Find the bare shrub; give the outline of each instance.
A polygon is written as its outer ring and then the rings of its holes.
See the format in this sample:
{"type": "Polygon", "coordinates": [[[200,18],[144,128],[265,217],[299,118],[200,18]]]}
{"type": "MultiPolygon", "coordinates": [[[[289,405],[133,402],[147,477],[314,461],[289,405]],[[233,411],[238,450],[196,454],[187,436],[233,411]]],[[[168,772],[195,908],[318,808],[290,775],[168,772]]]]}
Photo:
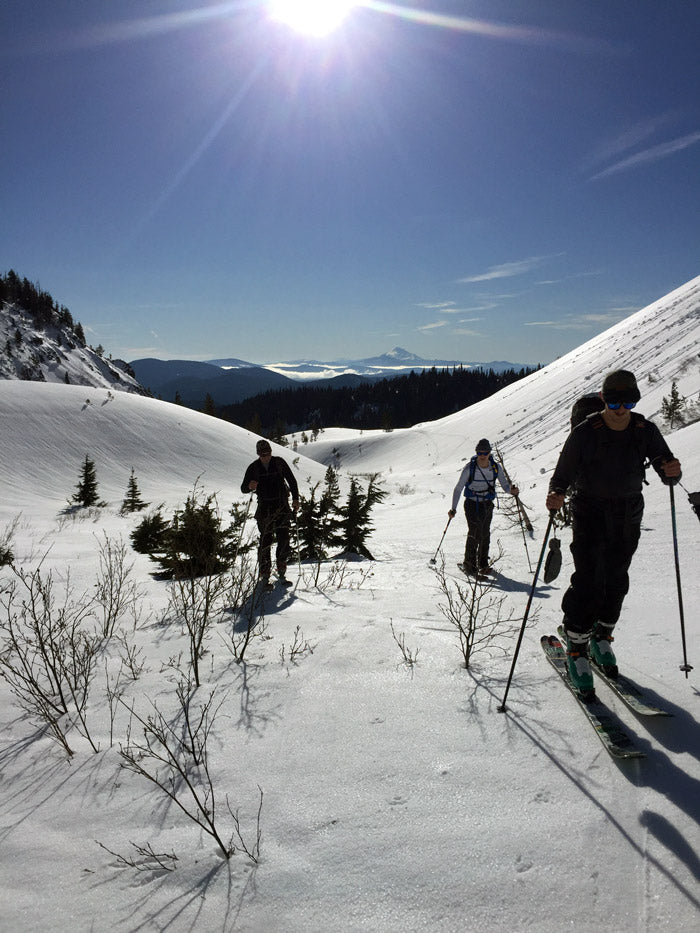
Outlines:
{"type": "Polygon", "coordinates": [[[117,866],[121,868],[129,868],[139,872],[173,872],[176,868],[177,856],[173,853],[157,853],[149,842],[142,846],[130,841],[130,845],[135,852],[135,855],[125,856],[110,849],[98,841],[96,841],[101,848],[117,859],[117,866]]]}
{"type": "Polygon", "coordinates": [[[151,782],[203,831],[213,839],[227,861],[240,849],[256,862],[259,856],[262,789],[258,811],[256,840],[252,844],[243,839],[238,811],[233,811],[226,797],[226,809],[233,823],[233,829],[224,836],[220,827],[218,803],[209,762],[208,742],[217,715],[225,699],[215,702],[215,690],[211,691],[207,699],[194,701],[188,684],[180,683],[177,690],[179,713],[175,724],[171,724],[155,703],[151,702],[152,712],[143,717],[131,709],[131,716],[141,728],[142,739],[132,739],[132,723],[130,723],[126,744],[121,746],[120,753],[126,768],[151,782]]]}
{"type": "Polygon", "coordinates": [[[105,639],[111,638],[117,625],[129,609],[135,622],[139,614],[138,606],[144,594],[131,579],[134,563],[126,564],[127,546],[120,537],[115,543],[105,534],[103,540],[98,540],[99,571],[95,589],[95,601],[101,611],[101,624],[102,634],[105,639]]]}
{"type": "Polygon", "coordinates": [[[403,658],[403,664],[412,672],[414,667],[417,663],[418,654],[420,649],[412,650],[406,645],[405,633],[401,633],[397,635],[392,620],[390,624],[392,635],[400,650],[403,658]]]}
{"type": "Polygon", "coordinates": [[[241,661],[263,613],[263,604],[254,562],[249,555],[244,553],[238,556],[231,570],[226,573],[200,577],[190,576],[174,580],[170,586],[169,615],[183,624],[188,638],[190,664],[195,685],[200,686],[200,663],[206,650],[205,646],[213,623],[219,620],[225,612],[244,622],[246,628],[239,632],[240,637],[233,636],[231,645],[235,659],[241,661]]]}
{"type": "Polygon", "coordinates": [[[444,559],[433,569],[443,601],[437,604],[439,609],[447,621],[457,632],[465,668],[469,669],[473,656],[480,651],[491,650],[506,653],[507,647],[501,641],[515,630],[513,611],[506,614],[504,610],[505,596],[496,595],[490,582],[468,577],[463,582],[455,580],[446,573],[444,559]]]}
{"type": "Polygon", "coordinates": [[[359,590],[373,575],[373,569],[371,565],[360,561],[349,561],[345,559],[338,559],[331,562],[317,561],[309,565],[305,565],[301,578],[305,586],[324,592],[331,590],[339,590],[345,587],[352,590],[359,590]]]}
{"type": "Polygon", "coordinates": [[[293,639],[288,648],[283,644],[280,649],[280,658],[282,665],[286,662],[292,664],[296,664],[299,659],[314,652],[315,645],[312,646],[304,637],[299,625],[297,625],[293,635],[293,639]]]}
{"type": "Polygon", "coordinates": [[[62,746],[68,755],[73,755],[66,733],[72,724],[97,753],[99,749],[91,737],[86,718],[88,698],[100,642],[93,630],[86,630],[84,623],[93,618],[91,601],[84,595],[78,600],[74,599],[68,577],[61,599],[56,595],[54,578],[51,571],[42,574],[41,565],[29,573],[13,566],[14,579],[0,597],[0,630],[3,636],[3,644],[0,653],[0,674],[6,681],[19,704],[35,723],[48,727],[49,734],[62,746]]]}

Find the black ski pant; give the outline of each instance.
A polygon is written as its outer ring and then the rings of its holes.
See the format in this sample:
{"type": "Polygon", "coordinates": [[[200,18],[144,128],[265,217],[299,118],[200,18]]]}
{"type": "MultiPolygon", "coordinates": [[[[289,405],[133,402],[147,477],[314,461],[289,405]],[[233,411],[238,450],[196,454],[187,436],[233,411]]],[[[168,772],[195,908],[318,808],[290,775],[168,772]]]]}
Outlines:
{"type": "Polygon", "coordinates": [[[276,540],[276,569],[282,574],[285,570],[288,562],[290,551],[290,534],[292,513],[287,504],[280,505],[276,503],[271,505],[260,503],[255,516],[260,535],[258,548],[259,572],[262,577],[269,577],[272,569],[271,550],[272,545],[276,540]]]}
{"type": "Polygon", "coordinates": [[[573,496],[571,503],[573,539],[570,547],[575,569],[562,601],[565,629],[582,634],[590,633],[597,622],[601,622],[610,632],[619,618],[622,605],[629,588],[628,570],[639,542],[644,505],[643,498],[641,494],[628,498],[602,499],[573,496]]]}
{"type": "Polygon", "coordinates": [[[464,509],[468,527],[468,532],[466,541],[464,565],[466,571],[477,571],[486,569],[489,565],[490,529],[494,507],[493,501],[487,500],[465,499],[464,509]]]}

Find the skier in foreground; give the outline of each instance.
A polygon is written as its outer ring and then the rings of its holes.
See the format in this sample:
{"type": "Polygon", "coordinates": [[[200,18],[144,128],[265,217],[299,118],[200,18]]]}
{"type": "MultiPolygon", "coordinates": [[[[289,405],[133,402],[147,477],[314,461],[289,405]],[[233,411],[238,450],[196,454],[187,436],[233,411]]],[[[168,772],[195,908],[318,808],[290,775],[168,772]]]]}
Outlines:
{"type": "Polygon", "coordinates": [[[630,371],[616,370],[605,376],[601,394],[606,408],[589,416],[572,430],[563,447],[549,485],[546,507],[549,511],[561,508],[567,488],[573,487],[570,505],[573,535],[571,546],[575,569],[562,600],[567,646],[567,665],[572,684],[585,699],[594,696],[594,684],[589,661],[589,649],[593,659],[610,676],[617,677],[617,662],[611,645],[613,634],[629,584],[628,571],[639,541],[644,504],[642,493],[647,458],[665,485],[675,485],[681,478],[681,467],[656,426],[632,410],[641,397],[634,375],[630,371]]]}
{"type": "Polygon", "coordinates": [[[485,438],[480,440],[476,446],[476,454],[464,468],[453,491],[452,506],[448,513],[450,518],[454,518],[462,489],[465,499],[464,508],[468,526],[464,562],[462,568],[465,573],[484,580],[493,571],[489,563],[490,531],[496,493],[495,484],[497,479],[506,493],[517,496],[519,491],[517,486],[511,486],[498,464],[492,459],[490,442],[485,438]]]}
{"type": "Polygon", "coordinates": [[[292,496],[292,507],[295,514],[299,507],[299,497],[298,484],[287,462],[282,457],[273,457],[269,441],[259,440],[256,445],[257,459],[248,466],[241,487],[242,493],[256,493],[258,502],[255,516],[260,534],[258,555],[260,581],[268,588],[271,569],[271,545],[276,538],[276,567],[280,578],[284,581],[290,550],[290,529],[292,514],[289,505],[289,492],[292,496]]]}

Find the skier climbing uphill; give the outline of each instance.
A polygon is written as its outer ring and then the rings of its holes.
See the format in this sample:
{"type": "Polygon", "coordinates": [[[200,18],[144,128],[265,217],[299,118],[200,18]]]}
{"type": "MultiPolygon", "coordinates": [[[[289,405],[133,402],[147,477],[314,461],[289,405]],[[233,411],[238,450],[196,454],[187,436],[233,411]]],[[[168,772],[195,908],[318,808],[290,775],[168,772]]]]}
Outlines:
{"type": "Polygon", "coordinates": [[[496,493],[496,479],[505,491],[517,497],[519,491],[517,486],[511,486],[505,477],[503,471],[491,456],[491,445],[486,438],[480,440],[476,446],[476,454],[464,468],[453,491],[452,506],[448,513],[450,518],[454,518],[461,493],[464,491],[464,507],[468,528],[463,569],[465,573],[483,579],[493,572],[489,563],[490,531],[496,493]]]}
{"type": "Polygon", "coordinates": [[[632,410],[641,397],[634,374],[625,370],[616,370],[605,376],[601,394],[606,408],[589,416],[572,430],[563,447],[549,485],[546,507],[549,511],[561,508],[566,490],[571,486],[572,552],[575,568],[562,601],[567,645],[567,666],[573,686],[586,699],[594,697],[594,686],[588,655],[612,677],[617,677],[617,662],[611,646],[613,635],[629,585],[628,569],[639,542],[644,505],[642,490],[647,459],[665,484],[674,486],[681,478],[681,468],[656,426],[632,410]]]}
{"type": "Polygon", "coordinates": [[[241,487],[242,492],[256,494],[258,503],[255,515],[260,534],[258,555],[259,559],[259,573],[262,584],[270,588],[269,578],[271,571],[271,547],[276,538],[276,564],[279,577],[284,581],[290,550],[290,528],[292,516],[288,500],[291,491],[293,512],[297,512],[299,505],[299,492],[297,482],[287,462],[282,457],[273,457],[271,446],[268,441],[261,439],[256,444],[257,459],[248,466],[241,487]]]}

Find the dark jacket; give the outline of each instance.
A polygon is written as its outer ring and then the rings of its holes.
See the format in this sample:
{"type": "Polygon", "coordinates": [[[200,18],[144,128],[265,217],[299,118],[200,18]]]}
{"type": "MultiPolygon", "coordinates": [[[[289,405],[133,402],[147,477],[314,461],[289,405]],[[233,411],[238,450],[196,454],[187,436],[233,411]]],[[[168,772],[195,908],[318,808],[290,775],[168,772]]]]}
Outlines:
{"type": "Polygon", "coordinates": [[[242,493],[250,493],[249,484],[251,480],[257,481],[258,485],[255,493],[258,498],[258,508],[267,511],[271,511],[288,506],[289,490],[294,501],[298,500],[299,495],[298,484],[289,466],[283,458],[272,456],[267,468],[258,458],[252,462],[247,469],[241,486],[242,493]]]}
{"type": "Polygon", "coordinates": [[[656,425],[634,412],[625,431],[615,431],[607,427],[600,413],[591,415],[573,429],[563,447],[549,485],[550,491],[563,492],[572,486],[574,495],[604,499],[629,498],[640,494],[645,476],[644,464],[648,459],[665,484],[670,481],[663,474],[661,462],[673,459],[673,455],[656,425]]]}

